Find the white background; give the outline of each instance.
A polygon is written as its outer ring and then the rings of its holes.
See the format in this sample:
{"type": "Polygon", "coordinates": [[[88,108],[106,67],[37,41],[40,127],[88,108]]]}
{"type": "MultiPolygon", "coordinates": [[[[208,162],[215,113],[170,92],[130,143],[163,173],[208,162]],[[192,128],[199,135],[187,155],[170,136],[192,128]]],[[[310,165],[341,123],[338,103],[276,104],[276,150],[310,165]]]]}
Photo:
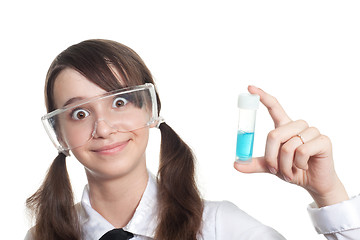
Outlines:
{"type": "MultiPolygon", "coordinates": [[[[214,200],[229,200],[262,222],[276,229],[289,239],[324,239],[317,235],[307,215],[306,208],[311,199],[305,190],[286,183],[269,174],[246,175],[235,171],[232,166],[234,161],[237,123],[237,94],[246,91],[247,85],[254,84],[276,96],[293,119],[304,119],[332,139],[334,156],[337,171],[351,196],[358,194],[360,178],[359,137],[360,139],[358,85],[360,77],[360,5],[358,1],[282,1],[278,0],[228,1],[194,1],[59,1],[55,3],[48,1],[3,1],[0,5],[1,42],[0,46],[1,88],[0,100],[1,152],[1,198],[0,202],[1,238],[22,239],[30,225],[25,213],[24,202],[39,186],[51,161],[57,154],[41,125],[40,118],[45,112],[43,97],[43,88],[46,71],[54,57],[68,46],[89,38],[105,38],[115,40],[130,46],[143,58],[155,77],[163,106],[162,114],[166,120],[193,149],[197,156],[199,185],[204,198],[214,200]]],[[[258,112],[254,155],[259,156],[263,154],[267,134],[274,126],[265,108],[261,107],[258,112]]],[[[77,201],[81,198],[82,189],[86,181],[82,167],[71,157],[68,166],[77,201]]],[[[156,171],[159,133],[154,129],[148,149],[148,164],[151,171],[156,171]]]]}

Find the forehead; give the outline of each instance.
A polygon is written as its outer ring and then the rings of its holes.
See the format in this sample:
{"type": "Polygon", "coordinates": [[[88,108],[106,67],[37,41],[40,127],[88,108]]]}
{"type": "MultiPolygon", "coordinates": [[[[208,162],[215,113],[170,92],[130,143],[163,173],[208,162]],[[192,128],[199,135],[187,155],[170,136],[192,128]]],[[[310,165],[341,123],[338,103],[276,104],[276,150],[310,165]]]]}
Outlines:
{"type": "Polygon", "coordinates": [[[70,68],[66,68],[60,72],[55,81],[54,86],[53,94],[54,94],[55,107],[60,108],[67,102],[72,99],[84,99],[93,97],[107,92],[94,83],[90,81],[85,77],[81,74],[75,70],[70,68]]]}

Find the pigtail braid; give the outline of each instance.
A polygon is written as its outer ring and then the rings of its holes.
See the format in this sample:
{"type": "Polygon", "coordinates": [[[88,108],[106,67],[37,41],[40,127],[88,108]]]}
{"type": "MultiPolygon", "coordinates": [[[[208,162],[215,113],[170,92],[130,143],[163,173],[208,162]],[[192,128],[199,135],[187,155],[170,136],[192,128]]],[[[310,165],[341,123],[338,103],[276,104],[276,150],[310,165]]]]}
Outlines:
{"type": "Polygon", "coordinates": [[[195,178],[195,158],[190,148],[165,122],[160,125],[161,135],[160,164],[157,177],[159,188],[159,221],[155,239],[164,240],[195,240],[200,231],[202,221],[203,203],[196,185],[195,178]]]}
{"type": "Polygon", "coordinates": [[[54,160],[48,171],[48,172],[41,186],[32,196],[27,199],[26,204],[28,207],[36,217],[36,223],[32,233],[35,240],[41,240],[45,239],[52,240],[80,240],[80,233],[77,215],[74,206],[73,194],[66,166],[66,156],[62,153],[60,153],[54,160]]]}

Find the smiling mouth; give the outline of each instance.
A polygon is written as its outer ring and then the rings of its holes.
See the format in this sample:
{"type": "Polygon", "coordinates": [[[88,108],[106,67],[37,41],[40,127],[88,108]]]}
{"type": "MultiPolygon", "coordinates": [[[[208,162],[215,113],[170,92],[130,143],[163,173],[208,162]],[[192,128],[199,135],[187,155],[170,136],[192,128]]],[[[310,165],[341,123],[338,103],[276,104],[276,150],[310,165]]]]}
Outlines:
{"type": "Polygon", "coordinates": [[[94,152],[107,155],[116,153],[121,151],[126,147],[130,140],[127,141],[119,143],[117,143],[105,146],[98,149],[92,151],[94,152]]]}

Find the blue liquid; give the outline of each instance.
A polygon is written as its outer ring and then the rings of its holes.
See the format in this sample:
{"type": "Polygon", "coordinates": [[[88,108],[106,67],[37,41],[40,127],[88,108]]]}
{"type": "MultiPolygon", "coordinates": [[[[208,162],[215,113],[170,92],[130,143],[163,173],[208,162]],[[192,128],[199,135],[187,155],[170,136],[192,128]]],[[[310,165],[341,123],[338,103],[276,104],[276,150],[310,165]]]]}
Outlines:
{"type": "Polygon", "coordinates": [[[238,131],[237,139],[236,156],[236,160],[239,161],[249,161],[252,157],[253,152],[254,132],[248,132],[238,131]]]}

